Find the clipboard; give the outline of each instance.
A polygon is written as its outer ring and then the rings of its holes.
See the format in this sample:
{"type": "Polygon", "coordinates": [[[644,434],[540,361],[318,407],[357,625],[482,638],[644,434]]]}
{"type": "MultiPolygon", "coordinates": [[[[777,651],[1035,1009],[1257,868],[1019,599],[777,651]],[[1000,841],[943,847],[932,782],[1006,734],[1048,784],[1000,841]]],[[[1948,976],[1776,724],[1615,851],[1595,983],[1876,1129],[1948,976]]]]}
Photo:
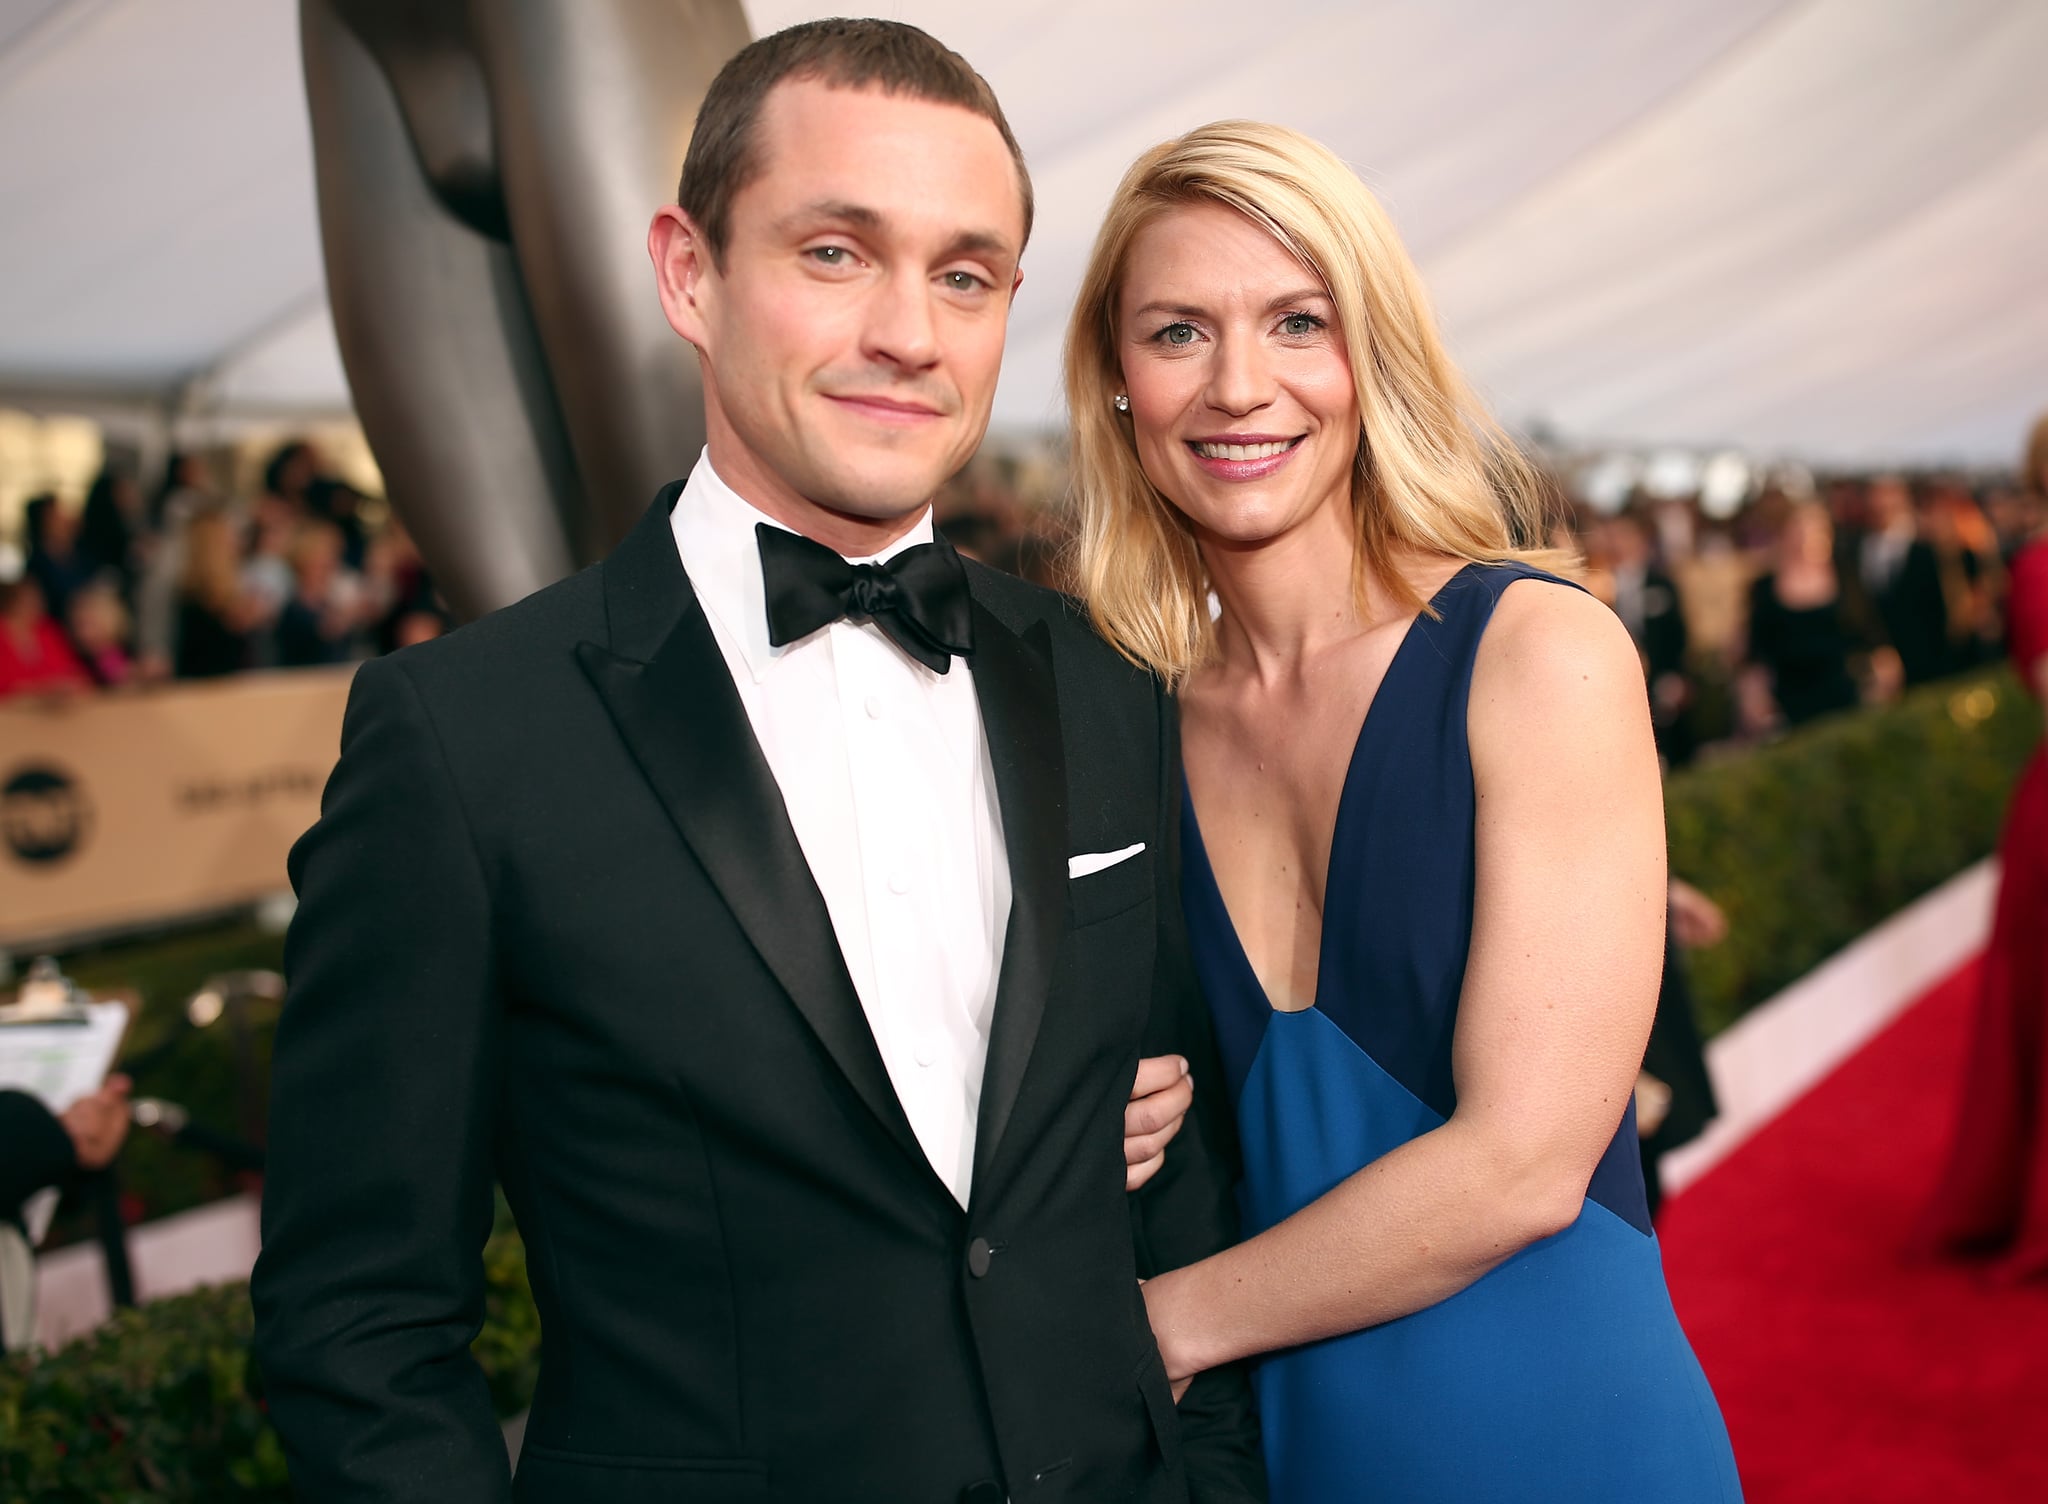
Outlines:
{"type": "MultiPolygon", "coordinates": [[[[0,1089],[14,1089],[36,1097],[54,1114],[60,1114],[76,1101],[98,1090],[116,1061],[133,1015],[133,1003],[119,1000],[74,1002],[55,1015],[37,1012],[23,1016],[12,1009],[0,1008],[0,1089]]],[[[22,1207],[23,1219],[32,1245],[42,1243],[60,1195],[55,1187],[36,1192],[22,1207]]]]}

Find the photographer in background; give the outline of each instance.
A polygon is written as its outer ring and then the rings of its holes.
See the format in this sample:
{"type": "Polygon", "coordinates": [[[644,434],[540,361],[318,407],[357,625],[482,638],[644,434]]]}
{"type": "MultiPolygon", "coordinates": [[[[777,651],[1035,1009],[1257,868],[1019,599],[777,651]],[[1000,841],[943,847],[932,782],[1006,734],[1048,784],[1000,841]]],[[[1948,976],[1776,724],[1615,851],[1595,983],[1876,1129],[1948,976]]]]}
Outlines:
{"type": "Polygon", "coordinates": [[[23,1204],[39,1190],[68,1183],[78,1172],[104,1169],[119,1151],[130,1125],[130,1082],[126,1076],[116,1075],[57,1115],[35,1097],[19,1091],[0,1090],[0,1352],[26,1348],[34,1334],[34,1269],[22,1217],[23,1204]]]}

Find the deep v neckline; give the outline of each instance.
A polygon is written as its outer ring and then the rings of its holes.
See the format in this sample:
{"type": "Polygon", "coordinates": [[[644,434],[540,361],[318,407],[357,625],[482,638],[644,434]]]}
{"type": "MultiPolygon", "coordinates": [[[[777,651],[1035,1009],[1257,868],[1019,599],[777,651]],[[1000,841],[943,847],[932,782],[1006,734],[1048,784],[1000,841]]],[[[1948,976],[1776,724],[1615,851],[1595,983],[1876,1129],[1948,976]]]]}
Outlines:
{"type": "Polygon", "coordinates": [[[1325,863],[1322,909],[1325,920],[1318,931],[1314,1000],[1297,1009],[1276,1006],[1251,962],[1208,852],[1190,782],[1183,771],[1182,785],[1194,850],[1227,932],[1229,953],[1251,995],[1257,997],[1270,1016],[1289,1016],[1314,1014],[1322,995],[1328,963],[1329,925],[1326,918],[1332,909],[1331,884],[1335,860],[1351,808],[1356,773],[1374,722],[1374,714],[1418,635],[1417,627],[1427,611],[1439,611],[1439,603],[1476,564],[1468,562],[1446,580],[1430,599],[1426,610],[1417,612],[1410,619],[1363,714],[1346,766],[1325,863]]]}

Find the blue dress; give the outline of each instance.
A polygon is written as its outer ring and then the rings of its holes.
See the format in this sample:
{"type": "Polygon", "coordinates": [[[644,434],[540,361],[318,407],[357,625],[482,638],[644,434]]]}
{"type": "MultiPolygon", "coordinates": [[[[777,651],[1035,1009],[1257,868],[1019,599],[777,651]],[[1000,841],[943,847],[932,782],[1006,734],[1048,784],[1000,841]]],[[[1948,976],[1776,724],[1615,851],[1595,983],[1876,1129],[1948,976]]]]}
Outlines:
{"type": "MultiPolygon", "coordinates": [[[[1646,1207],[1631,1107],[1593,1176],[1579,1217],[1569,1229],[1525,1249],[1462,1291],[1429,1308],[1358,1332],[1266,1356],[1253,1370],[1274,1504],[1376,1500],[1410,1503],[1701,1504],[1741,1499],[1720,1410],[1674,1315],[1646,1207]]],[[[1244,1148],[1243,1231],[1248,1238],[1279,1222],[1374,1160],[1443,1123],[1453,1110],[1452,1039],[1469,946],[1474,898],[1474,795],[1465,720],[1476,650],[1502,590],[1517,578],[1552,578],[1521,565],[1470,565],[1447,583],[1398,648],[1359,735],[1342,790],[1327,875],[1316,1006],[1296,1013],[1271,1009],[1221,900],[1191,799],[1184,807],[1184,901],[1198,972],[1213,1012],[1244,1148]]]]}

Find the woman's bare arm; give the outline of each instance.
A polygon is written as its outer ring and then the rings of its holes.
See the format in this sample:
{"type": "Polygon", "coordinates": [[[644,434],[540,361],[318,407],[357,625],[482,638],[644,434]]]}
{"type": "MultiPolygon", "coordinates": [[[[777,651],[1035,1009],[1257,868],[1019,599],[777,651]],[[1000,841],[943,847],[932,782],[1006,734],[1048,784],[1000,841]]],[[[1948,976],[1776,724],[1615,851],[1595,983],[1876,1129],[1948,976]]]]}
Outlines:
{"type": "Polygon", "coordinates": [[[1144,1294],[1170,1373],[1176,1380],[1227,1361],[1373,1325],[1426,1307],[1456,1293],[1526,1245],[1568,1227],[1579,1214],[1591,1175],[1618,1126],[1643,1056],[1661,970],[1666,884],[1661,791],[1644,688],[1633,647],[1617,619],[1592,598],[1554,586],[1524,582],[1506,590],[1479,651],[1468,717],[1477,804],[1475,921],[1453,1052],[1457,1106],[1449,1122],[1377,1160],[1286,1221],[1235,1248],[1148,1282],[1144,1294]]]}

